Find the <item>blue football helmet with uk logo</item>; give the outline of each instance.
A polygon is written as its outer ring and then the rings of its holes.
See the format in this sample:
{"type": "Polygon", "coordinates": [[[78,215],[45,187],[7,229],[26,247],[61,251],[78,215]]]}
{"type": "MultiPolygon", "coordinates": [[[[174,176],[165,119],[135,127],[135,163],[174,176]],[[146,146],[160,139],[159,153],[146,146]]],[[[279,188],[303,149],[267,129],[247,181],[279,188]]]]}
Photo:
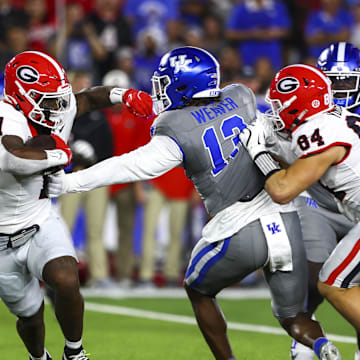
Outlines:
{"type": "Polygon", "coordinates": [[[360,105],[360,50],[350,43],[342,42],[332,44],[321,52],[317,62],[317,67],[323,71],[330,79],[332,83],[334,102],[338,105],[350,109],[360,105]]]}
{"type": "Polygon", "coordinates": [[[183,107],[189,103],[191,99],[216,98],[220,96],[221,91],[219,87],[220,81],[220,77],[219,64],[215,57],[205,50],[199,48],[186,46],[188,47],[183,47],[177,48],[165,54],[161,59],[158,67],[155,71],[152,77],[152,96],[154,103],[154,111],[158,114],[166,110],[170,110],[183,107]]]}

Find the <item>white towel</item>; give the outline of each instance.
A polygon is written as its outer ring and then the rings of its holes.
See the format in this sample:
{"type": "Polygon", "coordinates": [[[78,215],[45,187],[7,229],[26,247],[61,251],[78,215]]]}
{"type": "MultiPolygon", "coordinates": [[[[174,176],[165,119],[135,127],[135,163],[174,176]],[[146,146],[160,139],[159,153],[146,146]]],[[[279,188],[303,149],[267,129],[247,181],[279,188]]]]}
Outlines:
{"type": "Polygon", "coordinates": [[[278,270],[285,271],[293,271],[292,254],[290,242],[284,224],[280,215],[280,213],[275,213],[269,215],[261,216],[260,219],[261,225],[267,241],[268,246],[269,258],[269,262],[268,262],[270,271],[274,272],[278,270]]]}

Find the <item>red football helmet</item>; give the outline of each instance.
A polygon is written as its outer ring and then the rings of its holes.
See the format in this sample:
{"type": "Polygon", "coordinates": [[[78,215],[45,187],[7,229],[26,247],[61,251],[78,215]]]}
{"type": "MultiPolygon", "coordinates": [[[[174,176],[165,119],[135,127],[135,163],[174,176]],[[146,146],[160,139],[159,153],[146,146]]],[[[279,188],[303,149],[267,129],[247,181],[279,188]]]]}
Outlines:
{"type": "Polygon", "coordinates": [[[272,114],[267,116],[274,124],[274,130],[279,131],[284,129],[292,131],[296,127],[304,121],[317,114],[325,112],[330,110],[334,107],[332,95],[331,82],[327,76],[322,71],[311,65],[300,64],[296,64],[285,67],[277,73],[273,79],[267,94],[266,101],[271,104],[272,114]]]}
{"type": "Polygon", "coordinates": [[[65,71],[58,61],[44,53],[36,51],[26,51],[17,55],[10,60],[6,66],[5,70],[4,87],[4,94],[5,100],[11,104],[18,110],[22,111],[25,116],[32,121],[45,127],[53,129],[62,126],[64,115],[70,108],[70,101],[72,90],[67,78],[65,71]]]}

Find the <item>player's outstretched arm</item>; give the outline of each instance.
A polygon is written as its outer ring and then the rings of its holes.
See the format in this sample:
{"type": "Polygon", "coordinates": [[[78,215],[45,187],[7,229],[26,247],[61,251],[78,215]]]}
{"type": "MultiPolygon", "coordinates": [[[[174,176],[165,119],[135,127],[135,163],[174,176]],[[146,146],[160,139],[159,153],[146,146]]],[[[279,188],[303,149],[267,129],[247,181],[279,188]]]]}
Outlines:
{"type": "Polygon", "coordinates": [[[331,165],[341,160],[345,156],[346,150],[343,146],[334,146],[318,154],[301,159],[296,160],[288,169],[279,171],[268,177],[265,184],[265,188],[275,202],[282,204],[288,203],[313,184],[318,181],[331,165]]]}
{"type": "Polygon", "coordinates": [[[139,116],[146,118],[152,115],[152,110],[153,104],[151,96],[145,92],[133,89],[125,89],[116,87],[100,86],[87,89],[75,94],[77,105],[77,112],[76,116],[79,116],[89,111],[100,109],[123,103],[134,113],[139,116]]]}
{"type": "Polygon", "coordinates": [[[155,136],[148,144],[124,155],[113,157],[100,162],[86,169],[71,173],[66,175],[61,173],[56,176],[50,176],[48,188],[49,197],[56,197],[66,193],[88,191],[96,188],[115,184],[139,181],[151,179],[159,176],[163,174],[182,163],[183,159],[182,151],[172,139],[166,136],[155,136]]]}
{"type": "Polygon", "coordinates": [[[20,137],[12,135],[5,135],[1,138],[0,151],[0,166],[3,171],[9,172],[18,175],[29,175],[41,172],[47,169],[59,166],[65,166],[70,163],[72,154],[71,151],[64,141],[55,135],[49,136],[53,143],[46,151],[46,149],[27,145],[20,137]]]}

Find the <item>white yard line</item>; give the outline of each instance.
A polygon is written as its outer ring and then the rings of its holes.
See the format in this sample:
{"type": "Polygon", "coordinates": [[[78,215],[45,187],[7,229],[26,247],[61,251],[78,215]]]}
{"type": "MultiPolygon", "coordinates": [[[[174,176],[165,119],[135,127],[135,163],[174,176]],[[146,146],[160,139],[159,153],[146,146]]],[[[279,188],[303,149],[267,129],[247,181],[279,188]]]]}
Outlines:
{"type": "MultiPolygon", "coordinates": [[[[156,320],[178,323],[193,325],[197,325],[194,317],[170,314],[157,312],[119,306],[100,304],[86,301],[85,308],[88,311],[92,311],[116,315],[120,315],[134,317],[156,320]]],[[[228,322],[228,329],[260,333],[265,333],[275,335],[284,335],[288,336],[286,332],[279,327],[274,327],[262,325],[257,325],[245,324],[233,322],[228,322]]],[[[333,334],[328,334],[328,339],[338,342],[356,344],[356,338],[354,337],[337,335],[333,334]]]]}
{"type": "MultiPolygon", "coordinates": [[[[176,288],[172,289],[168,288],[142,289],[107,289],[85,288],[85,287],[81,289],[82,294],[85,298],[90,297],[115,298],[117,299],[128,298],[187,298],[186,291],[182,288],[176,288]]],[[[270,299],[270,293],[268,288],[262,287],[264,288],[249,289],[233,288],[235,289],[228,288],[220,292],[217,297],[227,299],[246,299],[250,298],[265,299],[270,299]]]]}

